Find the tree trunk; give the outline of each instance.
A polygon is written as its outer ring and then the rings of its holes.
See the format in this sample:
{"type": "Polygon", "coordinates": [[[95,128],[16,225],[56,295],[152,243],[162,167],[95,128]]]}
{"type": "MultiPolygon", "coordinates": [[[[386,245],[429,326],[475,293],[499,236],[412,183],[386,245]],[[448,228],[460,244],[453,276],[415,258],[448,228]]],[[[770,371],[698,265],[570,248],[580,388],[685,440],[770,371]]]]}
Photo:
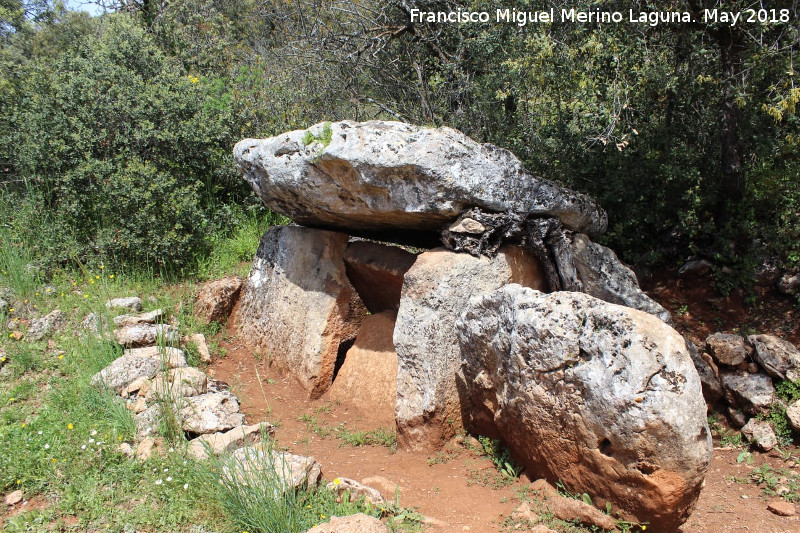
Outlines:
{"type": "Polygon", "coordinates": [[[732,219],[732,209],[744,198],[745,186],[742,158],[742,148],[739,133],[739,108],[736,102],[736,87],[740,83],[743,72],[742,63],[743,46],[741,33],[731,27],[731,31],[721,32],[719,43],[721,54],[721,111],[720,116],[721,178],[717,204],[716,220],[719,226],[724,226],[732,219]]]}

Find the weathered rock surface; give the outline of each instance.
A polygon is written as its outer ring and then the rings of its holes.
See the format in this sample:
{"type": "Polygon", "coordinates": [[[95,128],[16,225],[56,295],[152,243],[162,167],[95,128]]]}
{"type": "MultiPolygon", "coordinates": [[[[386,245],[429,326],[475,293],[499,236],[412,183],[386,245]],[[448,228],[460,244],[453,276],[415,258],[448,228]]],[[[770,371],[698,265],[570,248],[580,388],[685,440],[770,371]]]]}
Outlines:
{"type": "Polygon", "coordinates": [[[791,517],[796,515],[796,510],[794,505],[790,502],[783,500],[777,500],[768,504],[767,509],[774,514],[779,515],[777,516],[791,517]]]}
{"type": "Polygon", "coordinates": [[[112,389],[117,393],[121,393],[132,383],[140,378],[152,378],[162,367],[162,362],[158,358],[145,355],[139,355],[127,353],[116,359],[108,366],[94,375],[91,379],[91,384],[96,387],[104,387],[112,389]]]}
{"type": "Polygon", "coordinates": [[[425,128],[397,122],[372,121],[363,123],[339,122],[330,125],[330,142],[309,139],[323,137],[325,127],[321,124],[262,140],[244,139],[233,148],[236,165],[264,204],[303,225],[370,235],[383,231],[410,230],[440,232],[469,207],[478,207],[489,211],[558,218],[569,229],[595,235],[603,234],[607,225],[607,215],[589,198],[532,175],[512,153],[491,145],[477,143],[458,131],[448,128],[425,128]]]}
{"type": "Polygon", "coordinates": [[[200,333],[196,333],[188,336],[187,341],[195,345],[199,357],[202,362],[210,363],[212,360],[211,354],[207,343],[204,334],[200,333]]]}
{"type": "Polygon", "coordinates": [[[778,279],[777,286],[778,290],[782,293],[790,295],[800,293],[800,273],[794,274],[786,273],[778,279]]]}
{"type": "Polygon", "coordinates": [[[5,300],[4,299],[0,298],[0,315],[5,314],[6,314],[9,308],[10,308],[10,304],[5,300]]]}
{"type": "Polygon", "coordinates": [[[306,531],[306,533],[388,533],[389,529],[377,518],[361,513],[340,517],[335,516],[331,517],[329,522],[318,525],[306,531]]]}
{"type": "Polygon", "coordinates": [[[4,499],[4,503],[8,506],[13,506],[17,504],[22,502],[24,497],[22,490],[15,490],[6,495],[4,499]]]}
{"type": "Polygon", "coordinates": [[[262,440],[262,434],[269,436],[274,435],[275,429],[273,425],[265,422],[253,425],[236,427],[225,432],[220,432],[203,435],[191,440],[188,447],[188,452],[198,459],[206,459],[209,455],[209,451],[216,455],[248,445],[259,444],[262,440]]]}
{"type": "Polygon", "coordinates": [[[671,314],[654,300],[641,291],[634,272],[620,261],[612,250],[599,244],[592,242],[585,234],[573,234],[568,251],[564,251],[565,246],[554,244],[554,255],[563,285],[563,290],[582,292],[608,302],[634,308],[655,315],[668,324],[672,322],[671,314]]]}
{"type": "Polygon", "coordinates": [[[96,313],[92,312],[85,316],[81,323],[81,328],[92,333],[98,334],[100,332],[102,323],[100,317],[96,313]]]}
{"type": "Polygon", "coordinates": [[[116,451],[130,458],[134,456],[135,454],[133,447],[127,442],[122,442],[116,447],[116,451]]]}
{"type": "Polygon", "coordinates": [[[720,378],[726,400],[733,406],[741,408],[744,412],[752,416],[768,413],[775,398],[775,392],[771,377],[764,374],[751,374],[745,371],[736,371],[724,372],[720,371],[720,378]]]}
{"type": "Polygon", "coordinates": [[[263,236],[247,281],[244,287],[238,315],[241,335],[249,344],[257,346],[277,365],[291,371],[313,398],[319,397],[330,387],[339,350],[342,345],[354,339],[366,311],[359,297],[347,278],[342,258],[348,241],[348,236],[344,234],[307,228],[282,226],[270,228],[263,236]]]}
{"type": "Polygon", "coordinates": [[[149,400],[156,397],[169,398],[176,400],[185,397],[191,397],[206,394],[207,390],[207,375],[194,367],[187,367],[171,369],[166,373],[161,373],[154,378],[145,397],[149,400]]]}
{"type": "Polygon", "coordinates": [[[116,340],[120,345],[128,347],[139,347],[152,345],[158,342],[169,343],[177,341],[178,337],[177,331],[172,326],[163,324],[151,324],[142,323],[125,326],[113,332],[116,340]]]}
{"type": "Polygon", "coordinates": [[[134,399],[130,398],[125,403],[127,409],[131,410],[136,414],[141,413],[148,409],[147,402],[143,396],[138,396],[134,399]]]}
{"type": "Polygon", "coordinates": [[[238,299],[243,282],[243,280],[237,277],[229,277],[205,283],[200,290],[195,300],[194,311],[197,316],[209,323],[213,321],[221,323],[226,322],[232,311],[238,299]]]}
{"type": "Polygon", "coordinates": [[[749,443],[753,444],[759,450],[765,452],[771,451],[777,444],[777,439],[774,431],[771,425],[767,422],[753,418],[749,420],[741,430],[742,433],[749,443]]]}
{"type": "Polygon", "coordinates": [[[748,419],[745,413],[739,409],[728,407],[726,411],[727,416],[730,423],[731,427],[739,429],[743,427],[747,423],[748,419]]]}
{"type": "Polygon", "coordinates": [[[706,339],[706,346],[709,352],[718,364],[735,367],[748,361],[749,352],[745,343],[745,339],[738,335],[718,332],[708,336],[706,339]]]}
{"type": "Polygon", "coordinates": [[[573,492],[587,492],[602,506],[604,498],[635,519],[649,522],[655,530],[673,531],[688,518],[696,503],[713,452],[699,379],[682,336],[652,315],[599,300],[585,294],[560,292],[546,295],[514,284],[471,300],[457,324],[467,395],[470,401],[470,429],[482,434],[501,436],[530,473],[561,481],[573,492]]]}
{"type": "Polygon", "coordinates": [[[118,298],[107,301],[105,305],[107,308],[112,309],[117,308],[126,309],[133,312],[140,312],[142,309],[142,302],[140,298],[136,297],[126,297],[122,298],[118,298]]]}
{"type": "Polygon", "coordinates": [[[321,466],[314,458],[297,455],[286,452],[268,451],[253,447],[243,447],[234,451],[223,472],[227,478],[246,482],[255,488],[261,487],[266,492],[279,493],[304,487],[310,489],[318,485],[322,477],[321,466]]]}
{"type": "Polygon", "coordinates": [[[64,321],[64,315],[61,310],[56,309],[42,317],[31,321],[26,333],[26,339],[34,341],[38,341],[60,329],[63,325],[64,321]]]}
{"type": "Polygon", "coordinates": [[[695,260],[690,260],[683,264],[678,271],[678,275],[682,277],[687,276],[701,277],[710,273],[713,268],[713,264],[705,259],[693,259],[695,260]]]}
{"type": "Polygon", "coordinates": [[[750,335],[747,340],[754,346],[755,352],[753,356],[761,367],[771,376],[778,379],[787,379],[787,374],[792,371],[800,370],[800,351],[787,341],[771,335],[762,334],[758,335],[750,335]]]}
{"type": "Polygon", "coordinates": [[[400,301],[403,277],[416,259],[416,255],[396,246],[390,246],[364,241],[350,242],[345,250],[344,261],[348,277],[369,311],[374,314],[387,310],[397,311],[400,301]]]}
{"type": "Polygon", "coordinates": [[[121,327],[139,324],[153,324],[159,321],[164,315],[163,309],[157,309],[149,312],[136,315],[125,314],[114,317],[113,321],[116,326],[121,327]]]}
{"type": "Polygon", "coordinates": [[[147,377],[143,376],[136,379],[127,386],[120,394],[123,398],[127,398],[134,394],[143,396],[147,394],[153,382],[147,377]]]}
{"type": "Polygon", "coordinates": [[[538,262],[520,247],[506,246],[494,258],[479,257],[437,249],[421,254],[405,276],[400,307],[393,338],[398,357],[396,416],[399,446],[418,450],[433,450],[447,442],[462,424],[462,408],[456,377],[461,365],[461,351],[455,339],[455,323],[471,296],[488,293],[508,283],[517,283],[536,288],[542,288],[543,280],[538,262]]]}
{"type": "Polygon", "coordinates": [[[344,493],[350,493],[350,501],[354,501],[359,498],[364,498],[367,503],[378,504],[383,503],[384,499],[379,491],[350,478],[339,477],[330,482],[326,486],[327,489],[335,493],[337,497],[337,501],[341,501],[344,493]]]}
{"type": "Polygon", "coordinates": [[[511,518],[515,521],[525,523],[526,527],[537,522],[541,519],[540,515],[531,509],[530,505],[526,500],[512,512],[511,518]]]}
{"type": "Polygon", "coordinates": [[[789,405],[786,411],[786,415],[789,423],[792,429],[800,435],[800,400],[797,400],[789,405]]]}
{"type": "Polygon", "coordinates": [[[155,438],[149,436],[142,439],[137,445],[135,452],[135,457],[140,460],[144,461],[151,457],[156,446],[156,442],[155,438]]]}
{"type": "Polygon", "coordinates": [[[12,288],[8,287],[0,287],[0,298],[8,301],[12,301],[16,296],[16,292],[12,288]]]}
{"type": "MultiPolygon", "coordinates": [[[[148,437],[156,435],[163,420],[160,406],[156,404],[151,406],[144,411],[137,414],[135,418],[137,429],[137,436],[140,441],[148,437]]],[[[177,427],[180,423],[177,413],[172,412],[168,414],[166,412],[164,416],[174,416],[173,422],[177,427]]]]}
{"type": "Polygon", "coordinates": [[[711,357],[706,353],[700,354],[696,346],[687,340],[687,348],[701,381],[703,395],[708,405],[711,406],[724,396],[718,374],[718,370],[711,357]]]}
{"type": "Polygon", "coordinates": [[[384,311],[377,314],[368,316],[363,323],[354,344],[347,352],[344,362],[337,375],[330,390],[330,398],[358,406],[363,410],[370,413],[373,418],[394,425],[394,415],[396,399],[398,363],[393,341],[393,337],[396,315],[393,311],[384,311]]]}
{"type": "Polygon", "coordinates": [[[585,525],[598,527],[605,530],[614,530],[616,525],[612,517],[603,513],[598,509],[580,500],[565,497],[559,494],[557,490],[544,479],[539,479],[529,486],[535,497],[543,500],[544,507],[558,519],[568,521],[577,521],[585,525]]]}
{"type": "Polygon", "coordinates": [[[188,366],[184,352],[177,348],[172,347],[151,346],[147,347],[126,349],[123,354],[124,355],[151,357],[163,362],[169,368],[178,368],[188,366]]]}
{"type": "Polygon", "coordinates": [[[239,405],[235,396],[228,392],[216,392],[187,398],[183,400],[180,415],[183,430],[190,433],[199,434],[208,434],[228,430],[244,424],[245,416],[239,410],[239,405]]]}

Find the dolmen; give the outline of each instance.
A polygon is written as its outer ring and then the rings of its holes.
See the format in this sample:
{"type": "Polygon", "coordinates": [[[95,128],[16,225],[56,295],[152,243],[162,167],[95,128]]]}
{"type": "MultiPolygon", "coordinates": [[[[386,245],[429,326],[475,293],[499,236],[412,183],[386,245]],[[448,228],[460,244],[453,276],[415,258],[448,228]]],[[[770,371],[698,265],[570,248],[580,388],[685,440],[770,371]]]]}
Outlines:
{"type": "Polygon", "coordinates": [[[241,336],[270,361],[295,377],[311,397],[349,398],[396,423],[399,447],[433,452],[462,430],[503,439],[531,477],[563,482],[569,491],[589,494],[598,505],[609,504],[625,518],[648,524],[651,531],[674,531],[688,518],[697,501],[713,452],[701,384],[685,340],[672,327],[669,312],[642,292],[632,271],[609,249],[592,241],[606,231],[607,215],[591,198],[531,174],[510,151],[476,142],[455,129],[420,127],[398,122],[375,121],[360,123],[346,121],[320,124],[267,139],[244,139],[233,148],[236,165],[258,196],[271,209],[292,219],[293,225],[270,228],[262,238],[240,298],[237,319],[241,336]]]}

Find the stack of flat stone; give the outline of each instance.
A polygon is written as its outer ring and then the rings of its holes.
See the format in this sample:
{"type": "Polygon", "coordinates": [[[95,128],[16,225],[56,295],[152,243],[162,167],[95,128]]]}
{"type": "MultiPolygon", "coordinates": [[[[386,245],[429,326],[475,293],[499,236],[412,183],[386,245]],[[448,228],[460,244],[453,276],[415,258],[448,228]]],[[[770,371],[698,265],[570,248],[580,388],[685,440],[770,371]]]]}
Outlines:
{"type": "MultiPolygon", "coordinates": [[[[701,350],[693,347],[692,357],[701,379],[704,396],[709,406],[714,406],[726,413],[732,427],[741,428],[744,437],[761,451],[770,451],[778,444],[776,435],[770,424],[756,418],[770,413],[776,404],[783,403],[776,393],[775,385],[783,380],[797,381],[800,377],[800,350],[786,340],[767,334],[757,334],[744,337],[734,333],[717,332],[707,337],[701,350]]],[[[800,436],[800,400],[783,406],[786,410],[789,423],[793,430],[800,436]]]]}
{"type": "Polygon", "coordinates": [[[122,355],[92,377],[91,383],[96,387],[111,389],[126,400],[126,405],[136,414],[137,434],[140,441],[153,440],[165,416],[177,416],[176,424],[188,435],[196,438],[191,441],[189,449],[196,457],[205,458],[209,452],[218,453],[259,441],[263,432],[272,434],[275,429],[268,423],[246,426],[237,397],[227,390],[221,390],[199,369],[188,366],[184,352],[167,344],[177,342],[178,333],[175,327],[162,323],[165,313],[160,309],[141,314],[142,301],[136,297],[113,299],[106,304],[109,309],[125,309],[127,313],[113,318],[113,323],[119,328],[113,331],[117,342],[125,348],[122,355]],[[171,412],[162,412],[166,401],[172,406],[171,412]]]}
{"type": "Polygon", "coordinates": [[[352,401],[396,424],[399,446],[414,450],[434,450],[462,429],[503,438],[533,477],[564,481],[572,492],[589,493],[595,501],[609,501],[630,518],[672,531],[687,519],[697,500],[711,456],[711,445],[700,381],[684,339],[670,327],[670,313],[640,290],[635,275],[611,250],[591,241],[606,230],[606,214],[591,198],[530,174],[513,154],[495,146],[477,143],[456,130],[377,121],[328,123],[262,140],[245,139],[233,148],[237,166],[264,204],[301,225],[271,228],[263,237],[239,300],[238,323],[243,338],[297,378],[313,399],[325,394],[352,401]]]}

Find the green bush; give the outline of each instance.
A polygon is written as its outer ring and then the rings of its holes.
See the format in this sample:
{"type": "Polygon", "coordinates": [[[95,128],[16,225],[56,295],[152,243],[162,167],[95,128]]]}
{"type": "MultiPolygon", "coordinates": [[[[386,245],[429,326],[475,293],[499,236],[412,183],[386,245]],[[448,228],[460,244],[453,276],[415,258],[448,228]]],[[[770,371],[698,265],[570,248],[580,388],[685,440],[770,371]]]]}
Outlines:
{"type": "Polygon", "coordinates": [[[221,97],[217,80],[187,72],[179,61],[164,54],[152,37],[130,17],[120,13],[91,21],[92,30],[81,35],[68,48],[51,58],[43,56],[29,64],[24,93],[17,95],[13,121],[16,126],[16,150],[9,154],[10,168],[18,179],[7,200],[14,237],[34,248],[36,259],[48,267],[76,262],[144,263],[160,270],[175,270],[185,266],[209,247],[209,237],[237,220],[221,207],[243,202],[250,193],[235,171],[229,151],[237,138],[233,107],[221,97]]]}

